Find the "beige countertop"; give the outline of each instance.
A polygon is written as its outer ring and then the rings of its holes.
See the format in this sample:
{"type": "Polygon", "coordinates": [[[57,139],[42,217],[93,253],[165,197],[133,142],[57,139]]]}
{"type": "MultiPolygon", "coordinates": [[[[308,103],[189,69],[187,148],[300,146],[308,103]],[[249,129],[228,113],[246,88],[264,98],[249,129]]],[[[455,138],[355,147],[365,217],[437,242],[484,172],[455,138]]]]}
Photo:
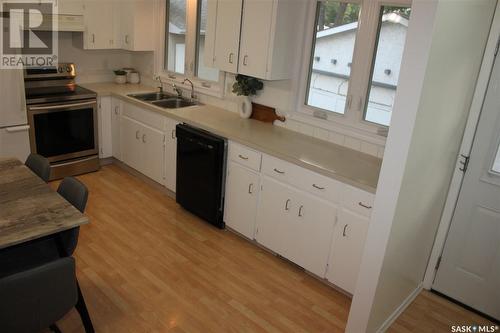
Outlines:
{"type": "Polygon", "coordinates": [[[341,146],[298,133],[287,129],[258,121],[240,118],[238,114],[208,105],[204,105],[179,109],[163,109],[127,96],[127,94],[155,91],[155,88],[149,86],[128,84],[122,85],[111,83],[92,83],[81,85],[86,88],[94,91],[100,96],[114,96],[177,120],[209,131],[255,149],[298,165],[313,171],[349,184],[370,192],[375,193],[381,165],[381,159],[341,146]]]}

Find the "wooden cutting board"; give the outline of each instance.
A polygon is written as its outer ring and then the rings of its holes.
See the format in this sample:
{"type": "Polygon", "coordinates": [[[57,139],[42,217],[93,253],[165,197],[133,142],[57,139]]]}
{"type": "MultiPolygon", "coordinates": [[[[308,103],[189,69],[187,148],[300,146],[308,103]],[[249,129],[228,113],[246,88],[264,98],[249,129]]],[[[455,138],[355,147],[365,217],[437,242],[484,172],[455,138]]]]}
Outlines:
{"type": "Polygon", "coordinates": [[[250,118],[251,119],[253,119],[268,123],[274,123],[275,120],[278,120],[282,122],[285,122],[286,118],[284,116],[280,116],[276,113],[276,109],[274,108],[263,105],[256,103],[252,103],[252,114],[250,118]]]}

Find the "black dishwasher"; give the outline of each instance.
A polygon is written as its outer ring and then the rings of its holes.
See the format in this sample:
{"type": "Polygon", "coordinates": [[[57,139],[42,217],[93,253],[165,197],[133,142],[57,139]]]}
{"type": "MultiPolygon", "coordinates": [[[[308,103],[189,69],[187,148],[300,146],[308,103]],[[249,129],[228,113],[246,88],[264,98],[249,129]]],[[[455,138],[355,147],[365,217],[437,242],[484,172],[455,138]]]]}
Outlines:
{"type": "Polygon", "coordinates": [[[180,124],[176,126],[177,146],[177,167],[176,190],[176,200],[182,207],[219,228],[224,228],[225,224],[223,220],[224,192],[226,161],[227,140],[206,131],[184,124],[180,124]]]}

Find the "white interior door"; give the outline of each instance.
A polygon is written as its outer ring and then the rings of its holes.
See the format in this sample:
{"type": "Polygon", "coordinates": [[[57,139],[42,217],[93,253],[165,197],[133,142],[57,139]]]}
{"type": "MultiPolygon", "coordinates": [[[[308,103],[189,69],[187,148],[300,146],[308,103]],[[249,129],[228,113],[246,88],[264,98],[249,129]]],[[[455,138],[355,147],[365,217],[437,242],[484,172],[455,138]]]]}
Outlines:
{"type": "Polygon", "coordinates": [[[500,62],[497,57],[491,76],[488,89],[471,153],[469,166],[466,172],[455,212],[447,238],[440,265],[433,285],[434,289],[479,311],[500,320],[500,168],[497,167],[496,160],[500,154],[500,62]]]}

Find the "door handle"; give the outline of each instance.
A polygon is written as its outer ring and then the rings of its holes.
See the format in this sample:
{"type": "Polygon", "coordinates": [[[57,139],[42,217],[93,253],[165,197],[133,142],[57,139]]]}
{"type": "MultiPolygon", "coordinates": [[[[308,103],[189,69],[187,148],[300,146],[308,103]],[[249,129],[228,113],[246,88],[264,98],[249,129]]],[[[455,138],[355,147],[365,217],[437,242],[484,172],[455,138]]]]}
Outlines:
{"type": "Polygon", "coordinates": [[[176,133],[175,129],[171,131],[171,138],[175,140],[176,138],[176,133]]]}
{"type": "Polygon", "coordinates": [[[248,55],[245,55],[243,59],[243,65],[246,66],[247,66],[247,63],[248,55]]]}
{"type": "Polygon", "coordinates": [[[321,187],[315,184],[312,185],[312,186],[317,189],[319,190],[323,190],[326,188],[322,187],[321,187]]]}
{"type": "Polygon", "coordinates": [[[145,143],[146,143],[146,134],[143,134],[142,137],[142,142],[145,143]]]}
{"type": "Polygon", "coordinates": [[[298,215],[299,217],[303,217],[303,213],[302,212],[304,207],[302,204],[299,209],[298,215]]]}
{"type": "Polygon", "coordinates": [[[290,207],[289,209],[289,203],[292,201],[289,199],[288,198],[285,204],[285,211],[289,211],[290,207]]]}
{"type": "Polygon", "coordinates": [[[95,34],[92,34],[92,43],[95,43],[95,34]]]}
{"type": "Polygon", "coordinates": [[[249,158],[240,154],[238,156],[239,158],[244,160],[248,160],[249,158]]]}
{"type": "Polygon", "coordinates": [[[253,194],[253,183],[250,183],[248,188],[248,192],[249,194],[253,194]]]}
{"type": "Polygon", "coordinates": [[[275,168],[274,167],[274,171],[279,174],[285,174],[285,172],[277,169],[275,168]]]}
{"type": "Polygon", "coordinates": [[[115,115],[118,115],[119,113],[119,107],[117,106],[115,106],[115,115]]]}
{"type": "Polygon", "coordinates": [[[89,102],[75,103],[70,104],[66,104],[47,106],[31,106],[28,108],[30,111],[53,110],[71,108],[76,107],[93,106],[97,104],[94,100],[89,102]]]}
{"type": "Polygon", "coordinates": [[[24,125],[22,126],[18,126],[5,128],[6,132],[9,133],[13,133],[26,131],[30,129],[30,126],[28,125],[24,125]]]}
{"type": "Polygon", "coordinates": [[[125,37],[125,43],[128,44],[129,44],[129,37],[127,34],[125,37]]]}
{"type": "Polygon", "coordinates": [[[229,59],[228,60],[230,64],[233,64],[233,55],[235,55],[231,52],[229,55],[229,59]]]}
{"type": "Polygon", "coordinates": [[[371,206],[366,205],[361,202],[359,202],[358,205],[362,207],[367,209],[371,209],[373,207],[371,206]]]}
{"type": "Polygon", "coordinates": [[[137,129],[135,136],[138,141],[139,139],[139,132],[137,129]]]}
{"type": "Polygon", "coordinates": [[[343,229],[343,237],[346,237],[346,230],[348,226],[347,224],[346,224],[343,229]]]}

